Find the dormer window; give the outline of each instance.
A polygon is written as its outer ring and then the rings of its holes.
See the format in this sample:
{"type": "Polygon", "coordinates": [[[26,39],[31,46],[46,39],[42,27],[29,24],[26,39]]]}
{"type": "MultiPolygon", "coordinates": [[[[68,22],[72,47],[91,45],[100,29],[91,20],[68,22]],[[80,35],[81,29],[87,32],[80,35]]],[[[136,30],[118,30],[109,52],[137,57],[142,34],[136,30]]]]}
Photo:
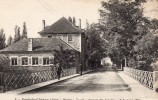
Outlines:
{"type": "Polygon", "coordinates": [[[68,42],[73,42],[73,38],[72,35],[68,35],[68,42]]]}

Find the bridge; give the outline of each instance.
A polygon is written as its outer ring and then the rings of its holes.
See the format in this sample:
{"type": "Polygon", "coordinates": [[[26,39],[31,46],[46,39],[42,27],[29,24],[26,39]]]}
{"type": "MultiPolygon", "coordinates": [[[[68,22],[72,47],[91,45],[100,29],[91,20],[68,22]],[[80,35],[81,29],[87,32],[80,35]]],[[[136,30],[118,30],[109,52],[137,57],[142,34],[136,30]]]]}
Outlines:
{"type": "Polygon", "coordinates": [[[22,96],[32,96],[34,95],[43,96],[38,94],[44,94],[49,96],[53,96],[53,98],[59,98],[59,94],[63,98],[73,98],[75,99],[77,97],[83,99],[89,98],[90,99],[99,98],[111,100],[119,99],[123,100],[157,100],[158,96],[158,94],[156,91],[156,83],[157,77],[153,76],[157,76],[157,72],[150,72],[144,71],[128,68],[124,68],[124,71],[112,70],[111,68],[107,69],[104,69],[100,68],[93,71],[88,71],[88,73],[84,74],[81,76],[77,74],[69,76],[66,76],[69,78],[61,78],[61,80],[52,81],[39,83],[34,85],[23,88],[18,89],[6,92],[7,95],[9,93],[14,94],[19,93],[21,97],[22,96]]]}

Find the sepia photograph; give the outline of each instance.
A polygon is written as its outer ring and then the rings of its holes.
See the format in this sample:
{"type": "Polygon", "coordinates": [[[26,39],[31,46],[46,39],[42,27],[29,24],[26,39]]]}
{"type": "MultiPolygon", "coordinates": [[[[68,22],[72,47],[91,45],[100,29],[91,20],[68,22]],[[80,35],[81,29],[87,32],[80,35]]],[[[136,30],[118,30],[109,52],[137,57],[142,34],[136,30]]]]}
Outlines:
{"type": "Polygon", "coordinates": [[[158,0],[0,0],[0,99],[3,100],[158,100],[158,0]]]}

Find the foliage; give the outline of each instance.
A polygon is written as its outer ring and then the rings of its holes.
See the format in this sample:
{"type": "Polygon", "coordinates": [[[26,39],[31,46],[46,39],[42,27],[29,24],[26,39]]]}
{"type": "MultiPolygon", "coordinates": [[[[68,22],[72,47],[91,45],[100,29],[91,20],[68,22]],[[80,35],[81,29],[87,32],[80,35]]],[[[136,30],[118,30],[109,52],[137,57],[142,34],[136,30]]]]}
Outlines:
{"type": "Polygon", "coordinates": [[[60,50],[55,50],[54,59],[54,64],[60,63],[59,64],[60,66],[64,68],[75,67],[75,62],[77,59],[76,58],[77,54],[76,51],[72,50],[64,50],[62,46],[60,46],[60,50]]]}
{"type": "MultiPolygon", "coordinates": [[[[137,51],[138,55],[142,55],[142,59],[138,59],[141,61],[145,61],[144,67],[145,66],[150,66],[151,63],[156,61],[158,56],[158,44],[157,46],[158,42],[158,34],[157,36],[158,32],[157,31],[154,31],[150,32],[146,35],[140,40],[138,41],[136,46],[135,47],[135,51],[137,51]]],[[[143,66],[138,66],[141,67],[143,66]]]]}
{"type": "Polygon", "coordinates": [[[3,71],[3,69],[9,66],[9,57],[8,59],[5,55],[1,54],[0,55],[0,71],[3,71]]]}
{"type": "Polygon", "coordinates": [[[16,25],[14,29],[15,33],[14,38],[14,42],[16,42],[24,38],[27,38],[28,37],[27,34],[26,22],[23,23],[23,28],[22,35],[20,35],[20,27],[19,27],[16,25]]]}
{"type": "Polygon", "coordinates": [[[20,34],[20,27],[19,27],[16,25],[14,29],[15,33],[14,38],[14,42],[15,42],[19,41],[21,37],[20,34]]]}
{"type": "Polygon", "coordinates": [[[102,1],[102,7],[100,11],[101,21],[100,21],[102,26],[99,28],[104,32],[103,37],[106,38],[109,42],[109,49],[108,53],[111,55],[112,59],[115,59],[115,63],[116,62],[126,57],[128,59],[130,59],[130,57],[134,51],[134,46],[136,45],[136,41],[142,38],[148,31],[149,20],[143,16],[143,11],[142,4],[145,3],[145,0],[122,0],[110,0],[107,2],[102,1]],[[114,56],[118,55],[117,56],[117,57],[114,56]]]}
{"type": "Polygon", "coordinates": [[[26,22],[24,22],[23,25],[23,29],[21,39],[26,38],[27,38],[27,33],[26,22]]]}
{"type": "Polygon", "coordinates": [[[3,29],[1,29],[0,32],[0,49],[6,48],[5,47],[6,45],[5,41],[6,39],[5,34],[3,29]]]}
{"type": "Polygon", "coordinates": [[[77,18],[73,17],[72,22],[75,26],[76,24],[76,19],[77,18]]]}
{"type": "Polygon", "coordinates": [[[69,15],[68,19],[70,23],[71,22],[72,24],[72,19],[69,15]]]}
{"type": "Polygon", "coordinates": [[[8,37],[7,46],[8,46],[12,44],[13,42],[13,40],[11,36],[8,37]]]}
{"type": "Polygon", "coordinates": [[[108,50],[106,50],[107,48],[106,49],[107,45],[107,41],[103,39],[102,39],[100,30],[98,30],[99,24],[91,24],[89,29],[86,30],[86,32],[88,36],[88,41],[90,45],[90,50],[91,54],[90,55],[90,59],[97,60],[101,59],[101,58],[105,57],[105,56],[104,52],[108,50]]]}

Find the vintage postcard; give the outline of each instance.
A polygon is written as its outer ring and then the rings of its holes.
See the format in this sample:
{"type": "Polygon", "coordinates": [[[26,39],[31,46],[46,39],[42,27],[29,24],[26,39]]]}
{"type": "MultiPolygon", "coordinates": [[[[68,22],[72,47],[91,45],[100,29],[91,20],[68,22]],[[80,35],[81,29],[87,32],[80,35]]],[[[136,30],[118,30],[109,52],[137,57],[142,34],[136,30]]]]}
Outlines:
{"type": "Polygon", "coordinates": [[[158,100],[158,0],[0,0],[0,99],[5,100],[158,100]]]}

